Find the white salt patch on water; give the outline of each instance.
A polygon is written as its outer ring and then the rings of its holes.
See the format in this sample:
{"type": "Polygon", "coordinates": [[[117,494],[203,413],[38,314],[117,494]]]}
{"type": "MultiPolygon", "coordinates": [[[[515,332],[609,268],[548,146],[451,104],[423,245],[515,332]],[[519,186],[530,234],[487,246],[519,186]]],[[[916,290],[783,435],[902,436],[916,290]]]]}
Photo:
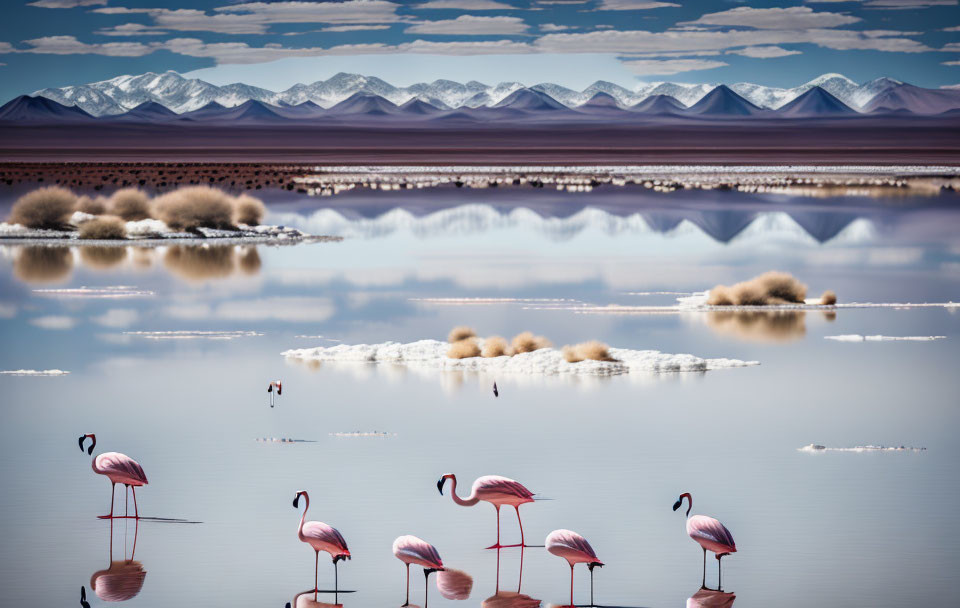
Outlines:
{"type": "MultiPolygon", "coordinates": [[[[356,361],[389,363],[434,369],[496,373],[539,375],[579,375],[608,376],[639,372],[696,372],[759,365],[758,361],[744,361],[733,359],[706,359],[687,354],[668,354],[657,351],[610,348],[609,353],[617,361],[598,361],[588,360],[576,363],[568,363],[559,349],[549,348],[515,355],[488,358],[480,357],[453,359],[446,356],[451,344],[434,340],[422,340],[406,344],[391,342],[379,344],[342,345],[289,350],[282,353],[285,357],[309,361],[356,361]]],[[[478,344],[482,348],[483,341],[479,339],[478,344]]]]}
{"type": "Polygon", "coordinates": [[[96,288],[83,287],[75,288],[49,289],[36,289],[32,290],[35,294],[43,296],[63,298],[120,298],[145,297],[157,295],[154,291],[144,290],[139,290],[133,287],[127,286],[106,286],[108,287],[96,288]]]}
{"type": "Polygon", "coordinates": [[[87,213],[80,211],[75,211],[67,222],[71,225],[76,227],[85,222],[95,219],[96,217],[95,215],[87,213]]]}
{"type": "Polygon", "coordinates": [[[376,438],[381,438],[396,437],[398,433],[393,433],[377,431],[356,431],[354,432],[335,432],[329,433],[329,436],[341,438],[355,438],[360,437],[365,438],[369,437],[376,438]]]}
{"type": "Polygon", "coordinates": [[[433,304],[490,304],[513,303],[567,303],[578,302],[578,300],[562,298],[482,298],[478,297],[470,298],[454,298],[409,298],[409,301],[433,304]]]}
{"type": "Polygon", "coordinates": [[[885,341],[931,341],[945,339],[945,336],[895,336],[873,335],[866,336],[855,334],[824,336],[825,339],[843,342],[885,341]]]}
{"type": "Polygon", "coordinates": [[[313,442],[310,440],[297,439],[289,438],[278,438],[274,437],[270,438],[265,437],[261,438],[257,438],[255,442],[268,443],[281,443],[285,444],[294,443],[313,442]]]}
{"type": "Polygon", "coordinates": [[[22,369],[18,370],[6,370],[0,371],[0,375],[20,376],[41,377],[52,377],[68,375],[71,372],[57,369],[39,370],[31,370],[22,369]]]}
{"type": "Polygon", "coordinates": [[[335,339],[320,335],[296,335],[295,338],[302,339],[319,339],[334,342],[343,342],[339,339],[335,339]]]}
{"type": "Polygon", "coordinates": [[[131,237],[141,237],[155,235],[163,235],[172,232],[170,228],[163,221],[151,218],[147,218],[135,221],[126,221],[125,226],[126,234],[131,237]]]}
{"type": "Polygon", "coordinates": [[[148,339],[157,340],[176,339],[174,340],[195,339],[228,340],[244,337],[250,337],[263,336],[264,334],[253,331],[203,331],[179,330],[177,331],[140,331],[124,332],[124,335],[142,337],[148,339]]]}
{"type": "Polygon", "coordinates": [[[831,452],[853,452],[857,453],[870,452],[919,452],[926,451],[926,447],[896,446],[883,446],[869,445],[844,448],[828,447],[816,444],[810,444],[798,449],[798,451],[810,453],[831,452]]]}

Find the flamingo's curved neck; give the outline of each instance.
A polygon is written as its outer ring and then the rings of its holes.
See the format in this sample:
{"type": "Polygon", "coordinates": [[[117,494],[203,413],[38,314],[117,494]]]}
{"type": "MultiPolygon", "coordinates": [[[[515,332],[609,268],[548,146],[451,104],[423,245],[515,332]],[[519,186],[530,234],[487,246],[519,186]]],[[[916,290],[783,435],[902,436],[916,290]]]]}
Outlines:
{"type": "Polygon", "coordinates": [[[686,517],[689,517],[690,514],[692,509],[692,495],[688,493],[685,493],[680,496],[682,502],[682,498],[687,498],[688,502],[688,507],[686,513],[686,517]]]}
{"type": "Polygon", "coordinates": [[[302,495],[305,501],[305,507],[299,524],[298,531],[298,536],[301,540],[303,538],[303,534],[302,530],[305,522],[306,513],[309,508],[310,503],[308,494],[304,492],[302,495]]]}
{"type": "Polygon", "coordinates": [[[456,492],[457,482],[456,477],[451,477],[451,496],[453,501],[460,506],[471,506],[475,505],[479,502],[479,498],[477,497],[475,492],[472,492],[470,496],[465,499],[459,497],[456,492]]]}

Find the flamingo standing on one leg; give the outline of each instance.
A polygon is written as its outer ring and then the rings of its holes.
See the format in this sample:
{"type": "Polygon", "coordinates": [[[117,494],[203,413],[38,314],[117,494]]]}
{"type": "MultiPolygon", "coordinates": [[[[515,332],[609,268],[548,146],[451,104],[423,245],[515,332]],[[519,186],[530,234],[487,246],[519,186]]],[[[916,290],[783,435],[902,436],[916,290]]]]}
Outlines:
{"type": "Polygon", "coordinates": [[[312,547],[315,551],[315,593],[319,591],[317,583],[318,579],[318,566],[319,552],[324,551],[330,554],[335,568],[335,591],[337,587],[337,563],[341,560],[352,558],[346,542],[340,532],[325,523],[314,521],[305,522],[305,516],[309,506],[309,497],[306,491],[298,491],[293,503],[294,508],[298,508],[299,500],[301,496],[305,499],[306,505],[298,529],[298,538],[312,547]]]}
{"type": "Polygon", "coordinates": [[[395,556],[405,563],[407,572],[406,599],[402,606],[409,606],[409,569],[411,564],[416,564],[423,567],[425,578],[425,599],[424,608],[427,608],[427,591],[429,587],[428,580],[431,573],[444,570],[444,566],[436,548],[419,538],[411,535],[399,536],[394,542],[392,549],[395,556]]]}
{"type": "Polygon", "coordinates": [[[579,563],[586,563],[591,575],[591,598],[590,605],[593,606],[593,571],[595,567],[600,567],[604,565],[598,558],[588,541],[580,535],[570,530],[561,529],[551,532],[547,537],[545,543],[548,552],[568,560],[571,571],[570,598],[570,606],[573,607],[573,584],[574,564],[579,563]]]}
{"type": "Polygon", "coordinates": [[[687,534],[703,548],[703,573],[702,588],[706,588],[705,577],[706,551],[715,552],[718,563],[718,591],[722,590],[720,561],[722,557],[737,551],[734,539],[728,529],[715,518],[702,515],[689,516],[692,508],[692,497],[690,493],[682,493],[673,506],[674,511],[679,510],[685,497],[688,501],[686,528],[687,534]]]}
{"type": "Polygon", "coordinates": [[[270,395],[270,406],[274,407],[275,402],[273,393],[276,388],[276,395],[279,396],[282,394],[282,384],[280,380],[276,380],[269,383],[267,391],[270,395]]]}
{"type": "Polygon", "coordinates": [[[517,481],[505,477],[494,475],[482,476],[474,482],[470,496],[465,499],[459,497],[456,492],[457,480],[455,474],[446,474],[441,477],[437,484],[441,496],[446,479],[451,479],[451,497],[456,504],[463,506],[473,506],[481,500],[494,504],[497,514],[497,542],[487,549],[501,548],[505,546],[500,544],[500,507],[504,505],[514,506],[516,512],[521,534],[521,544],[508,546],[525,546],[522,522],[519,513],[519,506],[534,501],[534,494],[517,481]]]}
{"type": "MultiPolygon", "coordinates": [[[[120,483],[132,489],[135,506],[135,519],[139,519],[136,497],[135,488],[149,483],[142,468],[136,461],[122,453],[114,452],[106,452],[95,457],[92,462],[92,468],[95,473],[107,476],[111,482],[111,506],[109,515],[97,516],[102,519],[114,519],[113,510],[115,484],[120,483]]],[[[84,451],[84,443],[87,438],[91,438],[92,442],[86,453],[91,456],[96,445],[96,438],[94,434],[84,434],[78,441],[81,451],[84,451]]]]}

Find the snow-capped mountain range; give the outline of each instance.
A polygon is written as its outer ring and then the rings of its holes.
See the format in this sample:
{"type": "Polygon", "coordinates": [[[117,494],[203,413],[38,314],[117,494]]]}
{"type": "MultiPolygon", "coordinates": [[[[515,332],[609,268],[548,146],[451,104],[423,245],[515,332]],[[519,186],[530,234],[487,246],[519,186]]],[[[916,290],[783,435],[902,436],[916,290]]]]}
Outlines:
{"type": "MultiPolygon", "coordinates": [[[[240,83],[219,86],[197,79],[187,79],[172,70],[161,74],[149,73],[137,76],[121,76],[108,80],[81,85],[42,89],[31,95],[50,99],[66,106],[76,106],[95,116],[122,114],[147,102],[159,104],[178,114],[197,110],[213,102],[229,108],[241,105],[251,100],[278,107],[294,106],[309,102],[328,109],[356,94],[376,95],[397,105],[417,100],[442,109],[494,107],[518,91],[529,88],[518,82],[505,82],[492,86],[473,81],[464,84],[447,80],[396,87],[381,79],[354,74],[339,73],[327,80],[295,85],[283,91],[278,92],[240,83]]],[[[729,88],[760,108],[777,109],[789,103],[814,87],[820,87],[854,109],[863,109],[876,97],[904,84],[897,80],[882,78],[859,84],[839,74],[826,74],[793,88],[778,88],[746,83],[732,84],[729,88]]],[[[694,84],[662,82],[641,84],[634,91],[606,81],[597,81],[581,92],[550,83],[537,84],[528,89],[544,93],[568,108],[581,106],[600,94],[609,95],[620,107],[629,107],[649,98],[662,95],[674,98],[685,106],[692,106],[716,88],[718,84],[694,84]]]]}

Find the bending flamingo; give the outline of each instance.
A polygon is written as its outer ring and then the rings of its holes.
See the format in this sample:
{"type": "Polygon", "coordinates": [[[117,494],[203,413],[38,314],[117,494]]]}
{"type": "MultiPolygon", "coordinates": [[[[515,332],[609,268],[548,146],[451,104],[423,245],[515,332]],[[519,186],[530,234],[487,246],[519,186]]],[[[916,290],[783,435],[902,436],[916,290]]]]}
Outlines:
{"type": "Polygon", "coordinates": [[[598,558],[588,541],[580,535],[570,530],[561,529],[551,532],[547,537],[545,543],[548,552],[568,560],[571,571],[570,598],[570,606],[573,607],[573,584],[574,564],[579,563],[585,563],[590,571],[591,581],[591,598],[590,605],[593,606],[593,571],[595,567],[600,567],[604,565],[598,558]]]}
{"type": "Polygon", "coordinates": [[[269,383],[267,391],[270,395],[270,406],[274,407],[275,402],[273,393],[276,388],[276,395],[279,396],[282,394],[282,384],[280,380],[276,380],[269,383]]]}
{"type": "Polygon", "coordinates": [[[436,484],[442,496],[444,485],[447,479],[451,479],[451,497],[456,504],[463,506],[473,506],[482,500],[491,503],[496,508],[497,516],[497,542],[487,549],[501,548],[505,546],[500,544],[500,507],[504,505],[514,506],[516,512],[521,534],[521,543],[507,546],[525,546],[522,522],[519,513],[519,506],[534,501],[534,494],[517,481],[505,477],[494,475],[483,476],[477,479],[473,484],[470,496],[465,499],[459,497],[456,492],[457,480],[455,474],[445,474],[436,484]]]}
{"type": "Polygon", "coordinates": [[[298,529],[298,537],[301,541],[310,545],[315,551],[315,593],[319,591],[317,584],[318,578],[318,566],[319,552],[324,551],[330,554],[335,568],[335,591],[337,587],[337,564],[339,560],[351,559],[351,555],[343,536],[334,528],[324,523],[315,521],[305,522],[306,513],[309,508],[309,497],[306,491],[298,491],[293,503],[294,508],[298,508],[300,496],[305,499],[306,505],[298,529]]]}
{"type": "Polygon", "coordinates": [[[427,606],[427,596],[429,575],[434,572],[443,571],[444,567],[440,556],[436,548],[419,538],[411,535],[399,536],[394,542],[392,549],[394,555],[406,565],[407,576],[406,599],[402,606],[409,606],[409,569],[411,564],[422,566],[425,577],[425,599],[424,608],[427,606]]]}
{"type": "Polygon", "coordinates": [[[673,506],[674,511],[679,510],[685,497],[688,501],[686,528],[687,534],[703,548],[703,573],[702,588],[706,588],[705,577],[706,551],[715,552],[718,563],[718,590],[722,590],[721,579],[721,558],[737,551],[734,539],[728,529],[716,519],[702,515],[689,516],[692,508],[692,497],[690,493],[682,493],[673,506]]]}
{"type": "MultiPolygon", "coordinates": [[[[119,482],[132,489],[135,506],[135,519],[139,519],[136,497],[135,488],[149,483],[141,466],[130,457],[118,452],[106,452],[95,457],[92,462],[92,468],[95,473],[107,476],[111,482],[111,506],[109,515],[97,516],[102,519],[114,519],[113,510],[115,485],[119,482]]],[[[84,448],[84,442],[88,437],[92,442],[86,453],[91,456],[96,445],[96,438],[94,434],[85,434],[80,437],[78,442],[82,452],[84,448]]],[[[125,515],[116,517],[129,517],[125,515]]]]}

